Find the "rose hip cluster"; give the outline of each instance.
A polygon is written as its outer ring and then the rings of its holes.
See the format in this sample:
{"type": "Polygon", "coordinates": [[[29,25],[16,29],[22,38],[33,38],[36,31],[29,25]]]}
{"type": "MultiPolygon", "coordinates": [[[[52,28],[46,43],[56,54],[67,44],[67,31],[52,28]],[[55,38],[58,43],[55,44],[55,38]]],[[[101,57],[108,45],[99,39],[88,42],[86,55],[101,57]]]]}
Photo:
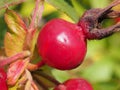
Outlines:
{"type": "MultiPolygon", "coordinates": [[[[50,66],[57,69],[64,70],[70,70],[75,68],[79,66],[83,61],[86,54],[87,48],[87,39],[91,40],[96,39],[101,39],[105,37],[109,36],[115,32],[120,28],[120,23],[118,23],[112,26],[107,28],[103,28],[101,24],[101,23],[104,19],[111,18],[119,17],[120,13],[117,12],[113,10],[110,10],[118,3],[112,3],[112,4],[104,9],[91,9],[87,11],[86,11],[77,24],[74,24],[61,19],[54,19],[48,22],[42,29],[39,34],[37,44],[39,53],[42,58],[42,62],[43,62],[49,66],[50,66]]],[[[73,80],[69,80],[64,83],[57,86],[54,90],[93,90],[91,86],[87,81],[80,79],[71,79],[73,80]]]]}
{"type": "Polygon", "coordinates": [[[118,23],[110,27],[106,28],[102,28],[101,25],[102,20],[106,19],[107,18],[111,18],[116,16],[113,14],[117,12],[108,12],[109,8],[111,10],[112,5],[106,9],[100,10],[102,9],[93,9],[86,11],[86,12],[83,16],[78,23],[79,24],[74,24],[61,19],[54,19],[48,22],[42,29],[39,34],[37,44],[39,53],[42,58],[42,61],[46,64],[52,67],[62,70],[69,70],[75,68],[81,64],[86,54],[87,39],[91,40],[94,39],[101,39],[110,35],[117,31],[120,27],[120,23],[118,23]],[[103,13],[105,14],[103,17],[103,13]],[[102,13],[97,13],[100,12],[102,13]],[[95,16],[94,18],[92,17],[95,16]]]}
{"type": "MultiPolygon", "coordinates": [[[[120,1],[115,0],[114,2],[107,7],[103,9],[99,9],[101,8],[87,10],[80,19],[77,24],[75,23],[71,23],[62,19],[54,19],[45,24],[45,25],[41,30],[38,36],[37,43],[38,52],[42,59],[39,63],[35,64],[30,63],[32,56],[30,53],[32,52],[33,55],[33,48],[31,44],[33,44],[34,40],[33,39],[34,33],[36,33],[35,28],[36,28],[34,24],[35,18],[36,13],[33,14],[33,18],[31,22],[30,26],[28,29],[22,20],[15,12],[7,10],[5,19],[10,29],[13,29],[14,24],[16,24],[15,29],[15,31],[21,29],[22,29],[24,33],[23,33],[25,37],[23,40],[23,46],[20,45],[20,50],[24,51],[25,52],[15,54],[13,57],[8,58],[5,60],[1,61],[0,65],[1,67],[5,65],[10,64],[16,60],[20,59],[20,63],[19,61],[17,61],[8,68],[8,76],[6,76],[6,74],[3,69],[0,68],[0,90],[8,90],[7,84],[10,85],[15,85],[18,79],[23,76],[27,76],[23,79],[27,79],[20,82],[19,81],[20,84],[27,83],[26,86],[27,90],[34,87],[34,90],[38,90],[36,85],[33,81],[30,86],[28,83],[35,80],[31,80],[32,78],[33,72],[31,75],[30,71],[34,71],[40,67],[46,64],[47,65],[60,70],[70,70],[75,68],[79,66],[83,61],[87,51],[87,40],[101,39],[111,35],[112,34],[120,30],[120,24],[119,22],[116,24],[112,26],[106,28],[102,27],[102,21],[105,19],[111,19],[116,18],[120,16],[120,12],[113,10],[112,8],[120,3],[120,1]],[[13,26],[9,24],[11,24],[11,18],[8,16],[11,15],[15,17],[11,17],[16,20],[12,22],[13,26]],[[6,78],[8,79],[6,85],[6,78]],[[24,50],[28,50],[27,51],[26,53],[24,50]],[[20,25],[21,25],[19,28],[18,27],[20,25]],[[27,81],[28,82],[23,82],[25,81],[27,81]],[[17,26],[17,30],[16,27],[16,25],[17,26]],[[16,69],[19,68],[18,70],[16,69]]],[[[74,79],[70,79],[66,81],[63,83],[58,83],[54,90],[93,90],[92,86],[86,80],[78,78],[74,79]]],[[[5,36],[8,38],[5,40],[12,40],[9,36],[5,36]]],[[[36,5],[37,8],[38,6],[38,2],[41,0],[37,0],[36,5]]],[[[17,37],[14,42],[18,39],[19,40],[17,37]]],[[[10,49],[11,51],[15,49],[10,49]]],[[[8,46],[8,43],[5,45],[8,46]]]]}

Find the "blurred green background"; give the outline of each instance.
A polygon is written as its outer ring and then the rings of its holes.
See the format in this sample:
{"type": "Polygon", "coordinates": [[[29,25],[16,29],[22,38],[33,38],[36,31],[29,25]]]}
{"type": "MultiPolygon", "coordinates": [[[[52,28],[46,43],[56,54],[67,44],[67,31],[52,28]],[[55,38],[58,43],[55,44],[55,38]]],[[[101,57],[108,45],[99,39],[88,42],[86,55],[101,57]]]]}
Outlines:
{"type": "MultiPolygon", "coordinates": [[[[86,79],[90,82],[91,82],[94,88],[94,90],[120,90],[120,38],[120,34],[119,32],[107,38],[100,40],[96,40],[88,41],[88,50],[86,56],[86,57],[82,65],[81,65],[77,68],[73,70],[67,71],[61,71],[54,69],[52,69],[52,73],[55,77],[55,78],[61,82],[62,82],[70,78],[72,78],[81,77],[86,79]]],[[[44,11],[42,20],[40,24],[41,27],[48,21],[53,18],[62,18],[68,21],[75,23],[77,22],[78,18],[80,18],[84,11],[89,9],[92,8],[102,8],[107,6],[112,0],[64,0],[57,0],[55,1],[59,3],[52,2],[51,4],[46,2],[45,5],[45,9],[44,11]],[[65,7],[64,5],[61,7],[62,2],[66,2],[65,5],[65,7]],[[68,9],[67,10],[67,11],[64,10],[64,7],[68,9]],[[65,11],[67,14],[67,15],[64,13],[65,11]],[[77,16],[74,18],[75,14],[77,16]],[[58,7],[56,5],[60,5],[58,7]],[[59,8],[57,10],[56,7],[59,8]],[[66,7],[67,4],[68,8],[66,7]]],[[[25,19],[26,17],[30,17],[32,11],[34,7],[34,0],[27,0],[27,1],[21,4],[11,7],[13,9],[19,13],[25,19]]],[[[4,10],[0,11],[0,47],[4,47],[3,42],[4,36],[7,29],[6,25],[3,18],[4,10]]],[[[105,28],[115,22],[112,20],[106,20],[104,23],[105,28]]],[[[51,0],[49,1],[53,1],[55,0],[51,0]]]]}

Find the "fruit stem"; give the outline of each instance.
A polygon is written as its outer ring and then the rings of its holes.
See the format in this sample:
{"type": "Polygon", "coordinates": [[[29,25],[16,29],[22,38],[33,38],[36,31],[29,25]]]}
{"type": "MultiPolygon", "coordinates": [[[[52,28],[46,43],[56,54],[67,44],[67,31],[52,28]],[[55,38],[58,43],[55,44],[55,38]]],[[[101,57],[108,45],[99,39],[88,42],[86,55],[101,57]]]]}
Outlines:
{"type": "Polygon", "coordinates": [[[18,1],[6,4],[4,6],[0,7],[0,10],[4,8],[8,8],[10,6],[16,5],[26,1],[27,0],[20,0],[18,1]]]}
{"type": "Polygon", "coordinates": [[[4,66],[13,62],[19,59],[24,58],[30,56],[30,52],[28,51],[23,51],[13,56],[3,59],[0,60],[0,67],[4,66]]]}
{"type": "Polygon", "coordinates": [[[60,83],[60,82],[56,80],[56,79],[45,73],[39,70],[35,71],[33,71],[32,74],[36,74],[45,78],[50,81],[56,85],[59,85],[60,83]]]}
{"type": "Polygon", "coordinates": [[[36,79],[36,81],[43,89],[44,90],[49,90],[47,85],[44,84],[41,80],[38,75],[34,74],[32,75],[34,79],[35,81],[36,79]]]}
{"type": "Polygon", "coordinates": [[[34,71],[45,65],[46,64],[42,61],[44,60],[42,60],[36,64],[29,63],[27,69],[31,71],[34,71]]]}
{"type": "Polygon", "coordinates": [[[38,29],[36,29],[38,24],[39,24],[42,17],[42,13],[44,9],[43,0],[36,0],[35,8],[33,12],[32,19],[29,27],[28,28],[26,39],[24,44],[24,48],[22,49],[26,50],[30,50],[31,46],[31,40],[33,40],[33,37],[37,30],[38,29]],[[40,7],[39,5],[40,3],[40,7]]]}
{"type": "Polygon", "coordinates": [[[29,28],[30,31],[35,30],[36,26],[36,22],[38,24],[42,16],[42,13],[44,9],[43,0],[36,0],[35,9],[34,9],[32,18],[29,28]],[[39,6],[39,5],[41,1],[41,6],[39,6]]]}

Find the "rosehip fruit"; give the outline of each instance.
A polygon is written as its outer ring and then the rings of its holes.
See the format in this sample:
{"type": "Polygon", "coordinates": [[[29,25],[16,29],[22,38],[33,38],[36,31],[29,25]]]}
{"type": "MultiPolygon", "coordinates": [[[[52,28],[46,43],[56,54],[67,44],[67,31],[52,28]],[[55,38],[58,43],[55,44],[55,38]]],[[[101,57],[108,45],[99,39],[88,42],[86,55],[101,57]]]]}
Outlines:
{"type": "Polygon", "coordinates": [[[116,23],[120,22],[120,17],[113,19],[115,20],[115,24],[116,23]]]}
{"type": "Polygon", "coordinates": [[[93,90],[92,85],[87,81],[83,79],[71,79],[69,80],[68,80],[62,84],[61,84],[54,88],[56,89],[53,90],[93,90]]]}
{"type": "Polygon", "coordinates": [[[5,69],[0,68],[0,90],[8,90],[8,87],[6,82],[7,76],[4,70],[5,69]]]}
{"type": "Polygon", "coordinates": [[[62,70],[69,70],[74,68],[80,65],[82,62],[85,56],[86,52],[86,39],[83,33],[82,28],[74,24],[61,19],[54,19],[50,21],[44,26],[39,34],[37,43],[38,49],[38,51],[43,60],[44,63],[52,67],[62,70]]]}
{"type": "Polygon", "coordinates": [[[82,62],[85,56],[86,52],[86,39],[90,40],[97,39],[102,39],[111,35],[114,33],[120,31],[118,30],[120,27],[120,23],[118,23],[112,26],[105,28],[102,27],[102,21],[107,18],[113,19],[114,18],[119,16],[119,13],[117,13],[113,10],[110,9],[120,3],[116,1],[115,3],[111,4],[107,7],[103,9],[98,9],[100,8],[95,9],[91,9],[86,11],[82,16],[77,24],[74,24],[61,19],[54,19],[50,21],[44,26],[39,34],[37,43],[38,49],[38,51],[42,58],[44,63],[52,67],[62,70],[69,70],[74,68],[80,65],[82,62]]]}

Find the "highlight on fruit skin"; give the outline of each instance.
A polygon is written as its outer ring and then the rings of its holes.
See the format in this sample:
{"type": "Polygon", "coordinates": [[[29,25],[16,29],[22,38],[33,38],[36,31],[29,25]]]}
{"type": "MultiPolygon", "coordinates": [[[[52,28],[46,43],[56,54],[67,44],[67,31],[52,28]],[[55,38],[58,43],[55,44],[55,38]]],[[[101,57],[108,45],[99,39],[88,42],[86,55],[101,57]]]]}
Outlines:
{"type": "Polygon", "coordinates": [[[93,88],[91,84],[87,81],[84,79],[80,78],[76,78],[74,79],[70,79],[59,85],[54,88],[54,90],[93,90],[93,88]]]}
{"type": "Polygon", "coordinates": [[[37,44],[38,50],[39,53],[42,58],[43,62],[49,66],[62,70],[69,70],[75,68],[80,65],[83,61],[86,54],[86,39],[83,32],[81,27],[79,27],[75,24],[71,23],[61,19],[54,19],[45,24],[45,25],[40,32],[38,36],[37,44]]]}

